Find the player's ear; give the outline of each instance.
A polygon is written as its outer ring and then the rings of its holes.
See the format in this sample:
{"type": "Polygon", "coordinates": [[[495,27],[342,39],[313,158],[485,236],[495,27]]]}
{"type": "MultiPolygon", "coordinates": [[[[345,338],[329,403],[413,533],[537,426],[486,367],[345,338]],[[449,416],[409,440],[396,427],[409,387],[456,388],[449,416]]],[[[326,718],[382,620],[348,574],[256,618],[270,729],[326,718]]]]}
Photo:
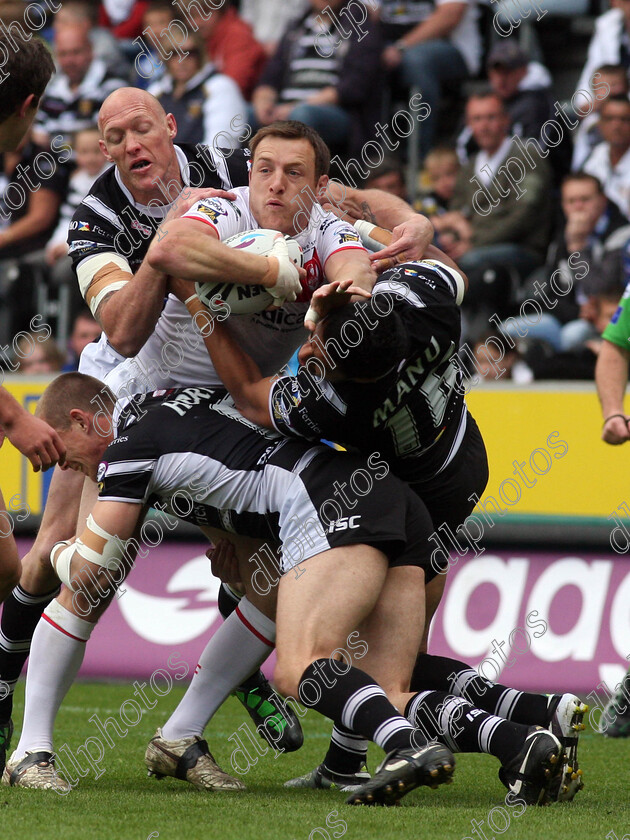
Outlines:
{"type": "Polygon", "coordinates": [[[113,158],[108,154],[107,149],[105,142],[101,139],[99,139],[99,146],[104,156],[109,162],[113,162],[113,158]]]}
{"type": "Polygon", "coordinates": [[[25,117],[30,108],[36,108],[38,104],[38,97],[35,96],[35,94],[29,94],[22,103],[19,109],[19,117],[21,118],[25,117]]]}
{"type": "Polygon", "coordinates": [[[317,183],[317,187],[316,192],[317,196],[320,201],[326,200],[326,192],[328,185],[330,179],[328,175],[321,175],[317,183]]]}
{"type": "Polygon", "coordinates": [[[166,115],[166,119],[169,137],[173,141],[177,134],[177,126],[174,114],[170,113],[166,115]]]}

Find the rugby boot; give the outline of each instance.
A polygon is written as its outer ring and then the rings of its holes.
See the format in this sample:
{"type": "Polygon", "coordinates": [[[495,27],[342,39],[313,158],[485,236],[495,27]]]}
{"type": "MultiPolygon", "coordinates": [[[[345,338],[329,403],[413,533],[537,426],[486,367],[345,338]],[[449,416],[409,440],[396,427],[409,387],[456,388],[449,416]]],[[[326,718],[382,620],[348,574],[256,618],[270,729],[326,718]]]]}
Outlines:
{"type": "Polygon", "coordinates": [[[287,702],[282,700],[270,685],[262,672],[258,671],[242,685],[236,688],[233,694],[243,705],[256,727],[258,733],[271,747],[280,752],[292,752],[300,749],[303,743],[303,732],[298,718],[287,702]]]}
{"type": "Polygon", "coordinates": [[[158,779],[169,776],[190,782],[196,789],[204,791],[245,791],[245,786],[240,780],[226,774],[218,765],[209,750],[207,742],[198,736],[171,741],[165,740],[159,727],[149,743],[145,755],[145,761],[148,771],[148,776],[154,776],[158,779]]]}
{"type": "Polygon", "coordinates": [[[284,786],[288,788],[301,788],[338,790],[344,792],[352,792],[357,790],[371,778],[365,767],[356,773],[352,774],[341,774],[330,770],[323,763],[313,770],[301,776],[285,781],[284,786]]]}
{"type": "Polygon", "coordinates": [[[548,722],[547,729],[558,738],[563,748],[562,769],[549,788],[548,793],[551,801],[571,802],[575,796],[584,786],[582,771],[579,766],[578,757],[578,743],[579,733],[585,729],[583,719],[589,707],[573,694],[550,695],[548,707],[548,722]]]}
{"type": "Polygon", "coordinates": [[[530,727],[529,732],[521,749],[511,761],[500,768],[498,777],[513,795],[513,799],[517,799],[527,805],[548,804],[551,798],[550,790],[562,771],[563,763],[563,748],[558,738],[546,729],[539,727],[530,727]]]}
{"type": "Polygon", "coordinates": [[[71,785],[59,776],[54,765],[54,754],[48,751],[41,751],[31,752],[27,751],[23,757],[16,758],[15,753],[6,763],[2,777],[2,785],[36,789],[48,789],[55,790],[61,793],[65,793],[71,791],[71,785]]]}
{"type": "Polygon", "coordinates": [[[409,792],[419,786],[427,786],[434,788],[441,784],[451,782],[456,759],[448,748],[440,744],[432,744],[418,748],[410,748],[395,750],[389,753],[379,767],[373,777],[347,798],[346,803],[350,805],[393,805],[409,792]]]}

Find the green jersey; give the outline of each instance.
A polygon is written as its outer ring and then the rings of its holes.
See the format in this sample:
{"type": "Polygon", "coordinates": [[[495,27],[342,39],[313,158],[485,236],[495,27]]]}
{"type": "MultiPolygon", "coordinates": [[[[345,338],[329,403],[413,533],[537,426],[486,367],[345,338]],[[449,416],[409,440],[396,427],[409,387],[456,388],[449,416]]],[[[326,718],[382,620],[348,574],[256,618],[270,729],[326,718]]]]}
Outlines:
{"type": "Polygon", "coordinates": [[[603,333],[603,338],[629,351],[630,353],[630,283],[628,283],[621,299],[618,307],[603,333]]]}

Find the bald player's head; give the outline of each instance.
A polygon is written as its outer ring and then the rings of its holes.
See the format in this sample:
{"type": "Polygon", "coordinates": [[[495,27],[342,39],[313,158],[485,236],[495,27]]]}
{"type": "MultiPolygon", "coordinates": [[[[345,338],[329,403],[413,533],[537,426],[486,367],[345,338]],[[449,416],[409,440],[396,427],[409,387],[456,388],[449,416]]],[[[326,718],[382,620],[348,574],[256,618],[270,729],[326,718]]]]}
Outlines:
{"type": "Polygon", "coordinates": [[[156,98],[145,91],[135,88],[128,87],[118,89],[108,96],[100,109],[98,124],[101,135],[100,146],[106,158],[118,168],[121,178],[137,202],[147,204],[151,199],[166,203],[172,200],[161,187],[174,180],[181,185],[181,175],[173,143],[177,132],[176,122],[172,114],[167,114],[156,98]]]}

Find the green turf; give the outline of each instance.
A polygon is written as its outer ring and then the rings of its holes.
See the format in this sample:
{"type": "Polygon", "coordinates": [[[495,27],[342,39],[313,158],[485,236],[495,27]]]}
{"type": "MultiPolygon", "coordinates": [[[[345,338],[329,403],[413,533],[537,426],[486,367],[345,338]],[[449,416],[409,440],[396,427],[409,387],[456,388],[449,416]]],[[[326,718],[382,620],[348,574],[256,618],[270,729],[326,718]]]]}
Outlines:
{"type": "MultiPolygon", "coordinates": [[[[587,786],[571,804],[529,809],[519,815],[517,808],[505,810],[503,800],[505,792],[497,778],[498,761],[488,756],[458,756],[454,784],[434,791],[424,788],[410,793],[396,809],[346,807],[343,794],[336,792],[285,790],[280,782],[313,768],[324,753],[328,735],[327,721],[310,711],[305,719],[306,742],[301,751],[275,759],[271,753],[259,759],[244,778],[249,790],[243,793],[203,794],[174,779],[147,779],[142,760],[146,743],[182,694],[178,686],[110,749],[106,747],[103,775],[96,781],[92,773],[64,798],[54,792],[0,788],[0,837],[9,840],[158,840],[197,840],[322,840],[344,836],[351,840],[420,840],[455,840],[505,837],[516,840],[604,840],[613,831],[619,840],[630,832],[630,807],[628,793],[628,742],[606,739],[586,731],[579,752],[587,786]],[[487,824],[488,811],[502,805],[510,826],[495,811],[494,832],[487,824]]],[[[73,751],[98,730],[87,720],[94,714],[119,718],[119,705],[133,696],[133,689],[123,684],[75,684],[59,714],[56,731],[56,748],[67,742],[73,751]]],[[[212,752],[226,771],[231,771],[230,760],[235,744],[227,739],[247,719],[237,701],[230,699],[212,722],[207,734],[212,752]]],[[[23,695],[21,686],[16,693],[16,730],[21,719],[23,695]]],[[[369,760],[373,768],[379,753],[375,748],[369,760]]]]}

